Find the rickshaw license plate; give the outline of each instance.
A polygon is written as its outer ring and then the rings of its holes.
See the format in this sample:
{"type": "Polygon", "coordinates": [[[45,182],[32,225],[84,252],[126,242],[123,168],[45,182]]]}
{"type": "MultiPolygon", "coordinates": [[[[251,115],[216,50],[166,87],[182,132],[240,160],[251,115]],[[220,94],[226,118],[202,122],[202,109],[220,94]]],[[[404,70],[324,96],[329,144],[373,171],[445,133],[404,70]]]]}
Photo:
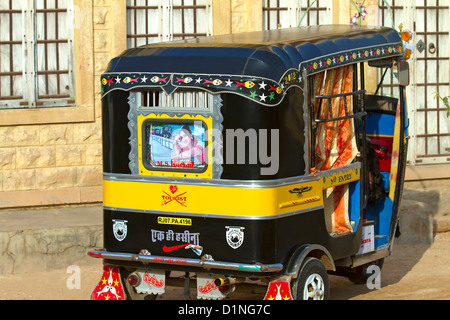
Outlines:
{"type": "Polygon", "coordinates": [[[172,225],[191,226],[192,224],[192,220],[188,218],[167,217],[158,217],[158,224],[172,225]]]}
{"type": "Polygon", "coordinates": [[[139,270],[135,272],[139,275],[141,280],[140,285],[135,288],[137,293],[148,294],[161,294],[165,293],[165,272],[150,270],[139,270]]]}

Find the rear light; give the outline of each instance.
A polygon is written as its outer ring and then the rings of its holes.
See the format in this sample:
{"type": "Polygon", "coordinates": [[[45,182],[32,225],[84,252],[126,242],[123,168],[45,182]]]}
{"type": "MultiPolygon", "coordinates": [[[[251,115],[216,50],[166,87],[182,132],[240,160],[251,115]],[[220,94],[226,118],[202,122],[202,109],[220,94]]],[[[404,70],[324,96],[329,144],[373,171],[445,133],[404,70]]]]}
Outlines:
{"type": "Polygon", "coordinates": [[[228,286],[220,286],[219,289],[219,291],[225,294],[226,293],[230,290],[230,287],[228,286]]]}
{"type": "Polygon", "coordinates": [[[136,287],[140,285],[141,279],[139,275],[135,273],[133,273],[128,276],[127,281],[132,287],[136,287]]]}
{"type": "Polygon", "coordinates": [[[225,285],[227,286],[223,286],[219,287],[219,291],[224,295],[228,295],[235,291],[235,286],[233,285],[225,285]]]}

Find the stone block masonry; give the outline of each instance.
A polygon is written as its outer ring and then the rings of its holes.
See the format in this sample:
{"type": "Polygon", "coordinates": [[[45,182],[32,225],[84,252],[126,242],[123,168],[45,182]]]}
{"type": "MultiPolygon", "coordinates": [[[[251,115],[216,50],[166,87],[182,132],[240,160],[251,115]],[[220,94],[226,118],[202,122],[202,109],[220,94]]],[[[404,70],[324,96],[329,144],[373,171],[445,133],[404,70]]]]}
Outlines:
{"type": "Polygon", "coordinates": [[[0,120],[0,210],[13,208],[98,203],[102,202],[102,156],[100,78],[110,60],[126,49],[126,0],[74,0],[74,11],[75,35],[74,44],[76,105],[64,108],[1,110],[3,116],[0,120]]]}
{"type": "Polygon", "coordinates": [[[5,127],[0,127],[0,209],[33,205],[40,206],[83,203],[82,194],[88,192],[86,188],[91,192],[96,188],[97,197],[89,197],[89,202],[101,202],[102,166],[101,128],[99,123],[94,123],[5,127]]]}

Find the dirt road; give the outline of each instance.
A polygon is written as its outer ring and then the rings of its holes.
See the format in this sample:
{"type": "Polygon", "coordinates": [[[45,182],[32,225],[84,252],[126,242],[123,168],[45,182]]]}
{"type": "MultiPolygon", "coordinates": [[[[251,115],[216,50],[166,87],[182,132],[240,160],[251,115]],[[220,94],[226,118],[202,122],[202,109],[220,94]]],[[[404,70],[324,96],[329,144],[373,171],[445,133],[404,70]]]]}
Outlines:
{"type": "MultiPolygon", "coordinates": [[[[369,290],[366,285],[355,285],[345,278],[330,276],[331,290],[331,299],[336,300],[403,300],[407,299],[420,300],[430,300],[439,299],[450,300],[450,232],[437,234],[432,245],[419,244],[409,245],[396,245],[391,256],[386,258],[381,275],[381,289],[369,290]]],[[[102,261],[95,259],[88,265],[80,265],[81,279],[78,289],[68,289],[67,280],[71,275],[66,270],[57,270],[46,272],[15,275],[0,275],[0,300],[86,300],[101,277],[102,261]]],[[[183,299],[182,289],[169,289],[166,294],[159,299],[168,300],[183,299]]],[[[234,299],[260,299],[262,296],[235,294],[234,299]]]]}

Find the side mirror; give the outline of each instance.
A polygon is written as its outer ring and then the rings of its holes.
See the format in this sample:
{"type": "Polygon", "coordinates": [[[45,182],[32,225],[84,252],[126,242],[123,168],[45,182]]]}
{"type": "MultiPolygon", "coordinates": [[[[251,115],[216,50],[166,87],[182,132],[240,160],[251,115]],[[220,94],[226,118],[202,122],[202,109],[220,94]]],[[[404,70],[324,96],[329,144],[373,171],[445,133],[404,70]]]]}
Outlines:
{"type": "Polygon", "coordinates": [[[409,63],[407,62],[399,62],[398,65],[398,78],[400,86],[408,86],[410,83],[410,72],[409,63]]]}

